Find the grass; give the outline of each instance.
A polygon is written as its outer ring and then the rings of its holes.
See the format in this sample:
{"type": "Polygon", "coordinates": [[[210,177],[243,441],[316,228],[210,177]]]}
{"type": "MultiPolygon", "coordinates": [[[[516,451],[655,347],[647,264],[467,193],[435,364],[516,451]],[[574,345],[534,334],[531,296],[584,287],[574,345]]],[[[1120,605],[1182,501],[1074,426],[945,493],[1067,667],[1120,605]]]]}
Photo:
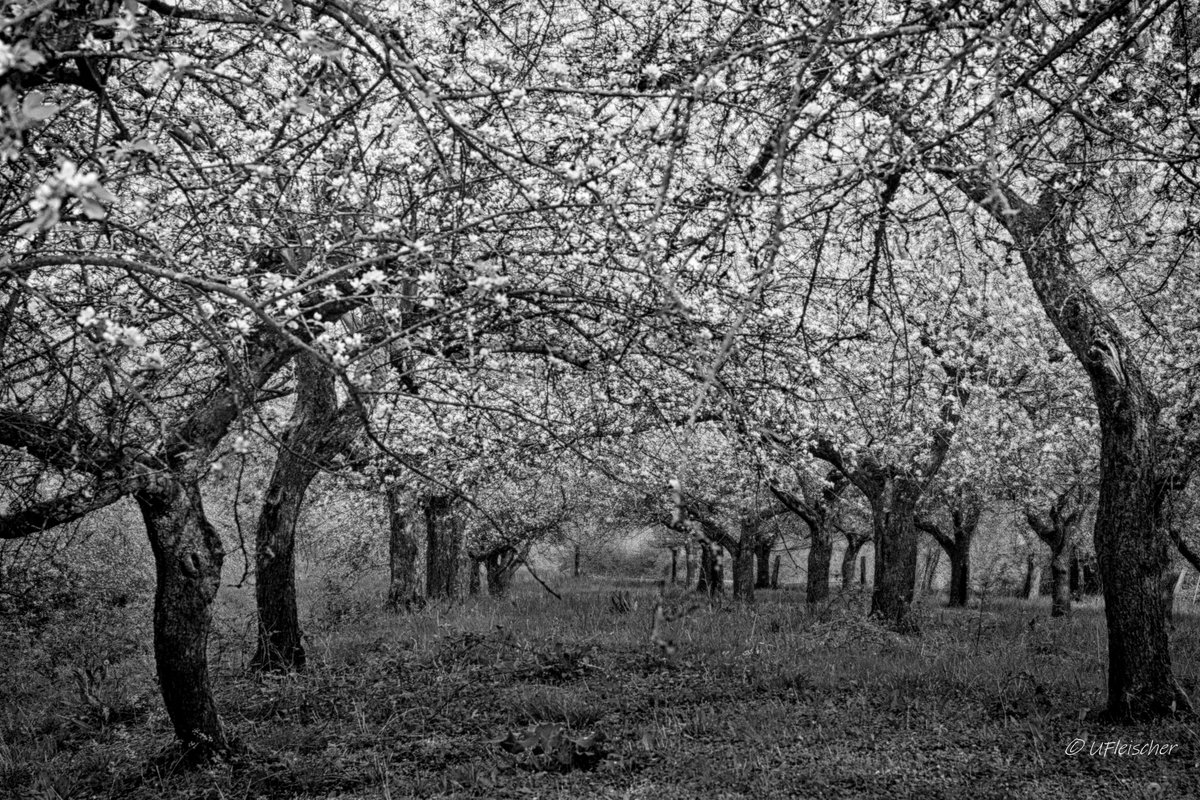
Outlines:
{"type": "MultiPolygon", "coordinates": [[[[252,646],[252,599],[247,591],[222,592],[212,650],[214,681],[226,723],[243,746],[236,756],[202,771],[179,771],[160,756],[171,732],[154,691],[144,605],[95,613],[96,619],[66,617],[40,633],[9,634],[0,657],[0,784],[20,797],[55,798],[497,797],[582,798],[959,797],[1120,798],[1200,796],[1200,750],[1195,719],[1122,726],[1094,722],[1087,712],[1101,701],[1106,646],[1101,609],[1083,605],[1069,620],[1050,620],[1047,608],[1014,601],[988,601],[983,609],[943,610],[931,599],[921,609],[922,635],[899,637],[864,620],[861,595],[845,595],[811,612],[796,591],[762,592],[756,607],[697,607],[674,623],[678,652],[667,658],[648,644],[654,589],[633,589],[639,608],[626,616],[611,612],[606,583],[564,583],[562,603],[533,586],[519,586],[511,599],[436,606],[405,616],[378,612],[380,589],[366,582],[350,591],[307,591],[310,669],[302,675],[258,678],[244,669],[252,646]],[[1092,742],[1177,744],[1171,755],[1109,756],[1064,753],[1078,736],[1092,742]],[[86,701],[75,668],[92,669],[86,701]]],[[[1193,698],[1200,694],[1200,617],[1182,613],[1173,636],[1176,673],[1193,698]]],[[[667,598],[680,611],[694,604],[694,598],[680,592],[667,598]]]]}

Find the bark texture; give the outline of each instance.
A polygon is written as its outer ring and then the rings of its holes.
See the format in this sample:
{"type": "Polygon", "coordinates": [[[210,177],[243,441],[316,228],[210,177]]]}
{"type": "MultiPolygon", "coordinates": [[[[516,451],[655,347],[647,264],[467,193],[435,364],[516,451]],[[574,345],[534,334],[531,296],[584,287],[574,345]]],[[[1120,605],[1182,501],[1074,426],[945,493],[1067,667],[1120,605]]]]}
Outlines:
{"type": "Polygon", "coordinates": [[[483,560],[486,572],[489,596],[499,598],[506,595],[511,585],[512,579],[522,563],[521,554],[516,547],[507,545],[495,548],[484,555],[483,560]]]}
{"type": "Polygon", "coordinates": [[[418,531],[420,523],[424,517],[424,511],[408,497],[398,484],[394,484],[386,490],[389,518],[389,585],[386,608],[391,611],[407,610],[418,604],[419,592],[418,570],[419,544],[418,531]]]}
{"type": "Polygon", "coordinates": [[[876,546],[875,585],[870,612],[898,630],[907,631],[915,630],[917,626],[911,615],[917,573],[918,549],[915,516],[922,489],[921,483],[907,475],[894,479],[890,506],[882,520],[876,546]]]}
{"type": "Polygon", "coordinates": [[[302,353],[295,357],[296,401],[288,428],[281,437],[280,448],[258,518],[255,536],[256,582],[255,591],[258,619],[258,637],[256,651],[251,663],[256,670],[302,670],[306,661],[298,619],[294,559],[295,529],[307,490],[320,469],[348,449],[359,428],[359,418],[353,406],[338,409],[334,378],[312,354],[302,353]]]}
{"type": "Polygon", "coordinates": [[[1032,554],[1028,556],[1027,565],[1027,571],[1022,592],[1025,599],[1030,600],[1034,600],[1040,596],[1042,575],[1042,565],[1040,559],[1032,554]]]}
{"type": "Polygon", "coordinates": [[[842,555],[841,572],[842,590],[850,590],[854,586],[856,570],[856,562],[863,546],[870,540],[870,536],[856,536],[846,533],[847,541],[842,555]]]}
{"type": "Polygon", "coordinates": [[[713,547],[709,542],[701,540],[699,544],[700,558],[696,591],[710,595],[723,593],[723,578],[718,560],[713,547]]]}
{"type": "Polygon", "coordinates": [[[482,595],[482,585],[481,572],[483,569],[483,562],[479,559],[472,557],[469,562],[468,591],[468,596],[475,597],[482,595]]]}
{"type": "Polygon", "coordinates": [[[463,547],[461,529],[453,510],[452,498],[448,496],[434,496],[426,499],[424,504],[427,540],[426,553],[426,596],[431,599],[455,598],[459,592],[459,568],[463,547]]]}
{"type": "Polygon", "coordinates": [[[200,754],[226,750],[228,742],[212,696],[207,663],[207,647],[211,627],[212,603],[219,586],[224,553],[219,536],[205,517],[198,488],[161,476],[154,487],[135,494],[148,534],[156,564],[157,576],[153,623],[156,666],[164,704],[176,734],[185,747],[200,754]]]}
{"type": "Polygon", "coordinates": [[[737,546],[732,549],[732,558],[733,584],[732,589],[733,599],[746,602],[754,603],[756,550],[756,539],[753,527],[744,526],[737,546]]]}
{"type": "Polygon", "coordinates": [[[771,581],[771,554],[774,543],[774,536],[763,540],[756,545],[755,552],[756,563],[755,568],[755,589],[766,589],[773,588],[771,581]]]}

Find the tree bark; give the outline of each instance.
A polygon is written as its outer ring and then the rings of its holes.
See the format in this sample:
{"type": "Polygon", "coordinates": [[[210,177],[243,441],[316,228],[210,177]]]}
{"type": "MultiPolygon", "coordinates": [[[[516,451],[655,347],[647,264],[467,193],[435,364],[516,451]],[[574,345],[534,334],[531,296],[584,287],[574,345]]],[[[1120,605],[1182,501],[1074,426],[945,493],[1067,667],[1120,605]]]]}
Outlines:
{"type": "Polygon", "coordinates": [[[724,590],[720,567],[713,545],[707,541],[701,540],[700,545],[700,560],[696,590],[709,595],[722,594],[724,590]]]}
{"type": "Polygon", "coordinates": [[[877,543],[877,556],[875,570],[875,586],[872,598],[871,613],[896,629],[902,631],[914,631],[917,625],[910,615],[917,574],[917,530],[915,522],[916,507],[922,491],[921,483],[910,476],[897,476],[894,480],[891,503],[883,521],[882,533],[877,543]]]}
{"type": "Polygon", "coordinates": [[[298,621],[294,557],[295,529],[308,488],[321,467],[349,448],[359,427],[359,417],[351,405],[338,410],[334,378],[312,354],[302,353],[295,356],[296,402],[288,429],[281,437],[281,444],[256,525],[256,580],[255,591],[258,616],[258,642],[251,666],[260,670],[302,670],[305,664],[305,653],[298,621]]]}
{"type": "Polygon", "coordinates": [[[969,604],[970,592],[970,544],[969,539],[964,546],[958,544],[949,555],[951,572],[948,606],[953,607],[965,607],[969,604]]]}
{"type": "Polygon", "coordinates": [[[413,507],[412,503],[406,501],[402,487],[398,484],[393,484],[386,489],[389,523],[389,586],[385,609],[395,612],[411,608],[418,595],[417,563],[419,554],[419,546],[417,530],[419,509],[413,507]]]}
{"type": "Polygon", "coordinates": [[[492,551],[486,554],[484,558],[489,595],[494,598],[499,598],[506,595],[511,585],[512,578],[520,564],[516,549],[511,547],[504,547],[492,551]]]}
{"type": "Polygon", "coordinates": [[[304,494],[312,475],[284,450],[278,456],[269,488],[263,502],[256,529],[255,593],[258,619],[258,633],[256,651],[251,661],[251,668],[264,671],[280,671],[303,670],[306,660],[298,618],[294,558],[295,527],[304,494]]]}
{"type": "Polygon", "coordinates": [[[427,536],[426,559],[427,572],[426,585],[426,596],[431,599],[452,598],[458,595],[458,576],[462,547],[461,531],[452,509],[452,498],[445,496],[434,496],[426,499],[424,506],[427,536]]]}
{"type": "Polygon", "coordinates": [[[832,557],[832,538],[827,524],[822,524],[816,526],[810,525],[811,543],[807,558],[806,603],[813,604],[826,600],[830,592],[830,573],[832,557]]]}
{"type": "Polygon", "coordinates": [[[1040,559],[1030,553],[1027,560],[1027,571],[1022,593],[1026,600],[1036,600],[1040,595],[1041,589],[1042,567],[1040,559]]]}
{"type": "Polygon", "coordinates": [[[841,571],[842,590],[849,590],[853,588],[855,579],[856,562],[862,547],[868,539],[853,539],[848,537],[842,558],[841,571]]]}
{"type": "Polygon", "coordinates": [[[166,711],[182,744],[198,757],[228,749],[228,743],[211,691],[207,659],[207,646],[211,627],[212,603],[220,584],[224,552],[219,536],[204,515],[199,489],[194,485],[184,485],[172,476],[158,476],[155,487],[137,492],[135,497],[142,514],[155,559],[157,576],[153,626],[157,673],[166,711]]]}
{"type": "Polygon", "coordinates": [[[734,599],[750,603],[754,602],[755,581],[754,579],[756,559],[755,554],[755,537],[751,532],[743,528],[741,540],[732,553],[733,567],[733,584],[732,591],[734,599]]]}
{"type": "Polygon", "coordinates": [[[771,554],[774,542],[772,537],[757,543],[755,550],[756,563],[755,572],[755,589],[771,589],[771,554]]]}
{"type": "Polygon", "coordinates": [[[1070,537],[1064,535],[1062,544],[1051,553],[1050,567],[1051,573],[1051,594],[1052,600],[1051,613],[1052,617],[1070,616],[1072,599],[1070,583],[1070,569],[1074,547],[1070,537]]]}
{"type": "Polygon", "coordinates": [[[1177,591],[1182,588],[1184,573],[1182,569],[1177,569],[1168,570],[1163,576],[1161,586],[1162,595],[1163,611],[1168,622],[1174,623],[1174,601],[1177,591]]]}
{"type": "Polygon", "coordinates": [[[925,565],[922,576],[922,593],[927,594],[933,592],[933,583],[936,577],[941,557],[942,550],[940,547],[927,549],[925,565]]]}
{"type": "Polygon", "coordinates": [[[685,541],[683,548],[684,555],[685,577],[684,583],[685,587],[692,585],[693,577],[693,564],[690,543],[685,541]]]}
{"type": "Polygon", "coordinates": [[[482,585],[481,572],[484,568],[483,561],[472,556],[469,561],[468,595],[472,597],[479,597],[482,593],[482,585]]]}

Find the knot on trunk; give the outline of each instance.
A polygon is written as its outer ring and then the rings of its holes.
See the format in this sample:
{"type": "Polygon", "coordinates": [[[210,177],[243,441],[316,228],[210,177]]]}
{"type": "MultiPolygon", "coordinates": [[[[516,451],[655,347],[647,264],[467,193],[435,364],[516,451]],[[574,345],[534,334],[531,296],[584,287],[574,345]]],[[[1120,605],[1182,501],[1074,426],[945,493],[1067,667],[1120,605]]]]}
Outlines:
{"type": "Polygon", "coordinates": [[[1126,383],[1126,378],[1118,346],[1103,332],[1096,337],[1086,354],[1090,363],[1108,373],[1117,384],[1123,387],[1126,383]]]}
{"type": "Polygon", "coordinates": [[[193,551],[180,558],[180,568],[185,575],[195,578],[201,574],[201,561],[198,553],[193,551]]]}

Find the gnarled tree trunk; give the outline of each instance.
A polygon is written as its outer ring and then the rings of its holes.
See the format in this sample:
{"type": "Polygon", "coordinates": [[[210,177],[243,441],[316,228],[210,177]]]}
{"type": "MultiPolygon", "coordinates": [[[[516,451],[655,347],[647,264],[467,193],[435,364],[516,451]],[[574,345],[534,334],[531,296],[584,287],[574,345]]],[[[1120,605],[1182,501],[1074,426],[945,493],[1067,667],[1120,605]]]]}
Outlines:
{"type": "Polygon", "coordinates": [[[182,484],[172,476],[159,476],[154,486],[134,494],[146,526],[156,564],[157,579],[153,625],[157,672],[166,710],[179,740],[197,755],[223,751],[229,746],[212,696],[207,661],[207,647],[211,624],[211,606],[220,584],[224,552],[219,536],[205,517],[198,486],[182,484]]]}
{"type": "Polygon", "coordinates": [[[915,518],[917,503],[921,494],[921,485],[916,479],[906,476],[897,476],[893,481],[891,503],[883,521],[882,530],[877,543],[877,555],[875,569],[875,585],[872,597],[871,613],[898,630],[914,630],[917,626],[910,613],[916,584],[918,552],[915,518]]]}
{"type": "Polygon", "coordinates": [[[422,510],[406,500],[402,486],[393,483],[386,491],[389,525],[389,586],[385,609],[395,611],[411,608],[418,597],[418,583],[417,564],[419,553],[418,526],[423,515],[422,510]]]}
{"type": "Polygon", "coordinates": [[[750,603],[754,602],[755,583],[754,579],[755,565],[755,548],[756,538],[753,531],[743,527],[741,540],[731,553],[733,562],[733,584],[732,591],[734,599],[750,603]]]}
{"type": "Polygon", "coordinates": [[[933,592],[933,585],[936,578],[940,562],[942,551],[940,547],[938,548],[927,548],[926,553],[925,567],[922,572],[921,583],[921,590],[924,595],[933,592]]]}
{"type": "Polygon", "coordinates": [[[1169,622],[1174,622],[1174,602],[1177,595],[1183,588],[1186,570],[1180,567],[1176,566],[1164,574],[1161,586],[1163,597],[1164,614],[1169,622]]]}
{"type": "Polygon", "coordinates": [[[1069,537],[1065,537],[1065,541],[1059,548],[1052,550],[1050,562],[1051,584],[1051,617],[1061,617],[1070,615],[1072,597],[1070,583],[1071,556],[1074,550],[1074,546],[1069,537]]]}
{"type": "Polygon", "coordinates": [[[715,552],[714,545],[704,539],[699,542],[700,558],[696,591],[711,595],[723,593],[724,589],[720,566],[715,552]]]}
{"type": "Polygon", "coordinates": [[[870,540],[866,537],[852,538],[848,536],[845,549],[842,556],[841,571],[842,590],[849,590],[853,588],[855,579],[856,562],[863,546],[870,540]]]}
{"type": "Polygon", "coordinates": [[[506,595],[511,584],[512,579],[521,563],[518,551],[513,547],[508,546],[492,550],[486,554],[483,561],[486,569],[487,582],[489,595],[494,598],[499,598],[506,595]]]}
{"type": "Polygon", "coordinates": [[[771,555],[775,537],[765,538],[756,545],[755,552],[756,563],[755,570],[755,589],[761,589],[775,588],[771,586],[771,555]]]}
{"type": "Polygon", "coordinates": [[[307,490],[320,468],[348,449],[359,427],[359,417],[351,405],[338,410],[334,378],[313,354],[301,353],[295,357],[296,401],[288,429],[281,437],[281,445],[259,515],[255,536],[256,548],[255,591],[259,625],[257,647],[251,665],[259,670],[301,670],[305,664],[305,655],[298,621],[294,561],[295,528],[307,490]]]}
{"type": "Polygon", "coordinates": [[[1060,492],[1049,509],[1045,511],[1027,509],[1025,515],[1028,523],[1037,536],[1050,548],[1051,594],[1052,599],[1051,616],[1056,617],[1068,616],[1071,611],[1072,596],[1078,584],[1078,561],[1074,543],[1076,529],[1090,500],[1090,493],[1082,487],[1074,486],[1060,492]]]}
{"type": "Polygon", "coordinates": [[[932,518],[917,518],[917,528],[930,534],[949,558],[951,571],[948,603],[949,607],[964,607],[968,605],[970,594],[970,551],[983,509],[983,500],[970,486],[960,488],[948,501],[951,531],[947,532],[932,518]]]}
{"type": "Polygon", "coordinates": [[[1010,231],[1043,309],[1090,378],[1100,424],[1100,475],[1094,539],[1104,596],[1109,643],[1108,712],[1118,718],[1168,715],[1191,705],[1173,676],[1166,622],[1158,584],[1167,566],[1167,533],[1162,524],[1163,476],[1159,474],[1159,403],[1143,376],[1139,361],[1123,333],[1097,299],[1069,256],[1067,202],[1054,187],[1048,188],[1035,206],[983,176],[959,176],[959,187],[1010,231]]]}
{"type": "Polygon", "coordinates": [[[1033,554],[1029,554],[1027,561],[1027,571],[1022,591],[1023,597],[1027,600],[1036,600],[1040,595],[1041,589],[1042,567],[1041,560],[1033,554]]]}
{"type": "Polygon", "coordinates": [[[964,544],[956,543],[955,547],[949,554],[951,572],[948,605],[952,607],[965,607],[969,604],[970,592],[970,544],[969,540],[964,544]]]}
{"type": "Polygon", "coordinates": [[[832,542],[831,519],[848,481],[839,469],[832,469],[826,477],[824,483],[815,489],[802,489],[800,494],[788,492],[776,487],[771,487],[773,492],[786,508],[801,517],[810,530],[810,546],[807,559],[806,602],[811,604],[823,601],[828,597],[832,556],[832,542]]]}
{"type": "Polygon", "coordinates": [[[484,567],[482,560],[473,556],[469,559],[468,591],[468,595],[472,597],[476,597],[482,594],[482,585],[481,572],[484,567]]]}
{"type": "Polygon", "coordinates": [[[828,598],[830,590],[830,574],[833,548],[831,532],[823,520],[821,525],[809,525],[812,534],[810,547],[807,558],[806,602],[810,604],[818,603],[828,598]]]}
{"type": "Polygon", "coordinates": [[[447,496],[433,496],[425,500],[425,515],[427,536],[426,559],[427,572],[426,583],[426,596],[432,599],[441,598],[452,598],[458,595],[458,575],[462,549],[461,531],[452,509],[452,498],[447,496]]]}

